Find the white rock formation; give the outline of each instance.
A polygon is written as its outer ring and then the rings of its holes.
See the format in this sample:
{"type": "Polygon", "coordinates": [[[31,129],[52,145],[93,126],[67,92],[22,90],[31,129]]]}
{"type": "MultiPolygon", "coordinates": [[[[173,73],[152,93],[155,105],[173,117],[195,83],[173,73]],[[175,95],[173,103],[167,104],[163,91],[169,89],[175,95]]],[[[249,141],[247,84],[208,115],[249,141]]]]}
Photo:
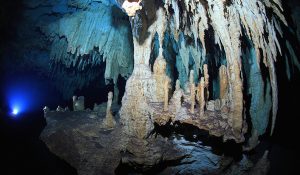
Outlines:
{"type": "Polygon", "coordinates": [[[165,9],[159,8],[156,13],[157,20],[148,28],[148,37],[141,44],[135,37],[133,38],[135,51],[134,54],[134,69],[132,74],[126,83],[126,87],[125,93],[122,100],[122,107],[120,113],[121,121],[128,135],[133,135],[139,138],[147,138],[153,129],[154,128],[153,119],[152,121],[153,109],[149,105],[150,102],[155,102],[158,100],[157,95],[157,86],[156,81],[153,75],[149,66],[149,62],[151,50],[152,41],[156,32],[158,32],[159,36],[163,36],[165,26],[163,25],[166,21],[165,9]]]}
{"type": "Polygon", "coordinates": [[[176,82],[176,88],[170,101],[170,109],[174,110],[175,109],[175,111],[174,111],[176,115],[179,111],[180,111],[182,102],[183,91],[180,87],[180,82],[178,79],[176,82]]]}
{"type": "Polygon", "coordinates": [[[56,110],[56,112],[64,112],[64,109],[60,106],[58,106],[56,110]]]}
{"type": "Polygon", "coordinates": [[[201,77],[200,81],[197,88],[197,100],[199,104],[199,111],[200,113],[199,112],[200,117],[204,117],[205,101],[205,97],[204,93],[205,85],[204,77],[201,77]]]}
{"type": "Polygon", "coordinates": [[[73,96],[73,110],[76,111],[81,111],[85,110],[85,105],[84,98],[83,96],[77,97],[78,96],[73,96]]]}
{"type": "Polygon", "coordinates": [[[194,76],[194,72],[192,69],[190,72],[189,85],[190,83],[190,102],[191,106],[190,111],[193,115],[194,114],[195,102],[195,91],[194,76]]]}
{"type": "MultiPolygon", "coordinates": [[[[222,0],[186,0],[182,1],[172,0],[164,0],[164,7],[167,11],[161,14],[162,8],[159,9],[153,24],[148,29],[149,34],[146,38],[144,42],[140,43],[134,37],[134,45],[135,49],[134,56],[135,63],[134,74],[146,74],[150,76],[143,78],[151,79],[151,73],[145,73],[148,69],[151,43],[153,40],[153,29],[157,29],[161,45],[161,31],[165,29],[161,26],[167,26],[168,30],[173,34],[178,46],[178,52],[185,70],[185,74],[188,74],[190,58],[192,58],[196,68],[195,73],[198,75],[199,68],[204,75],[205,88],[208,88],[209,82],[208,69],[207,65],[202,67],[207,51],[205,33],[211,29],[215,43],[224,52],[226,60],[226,66],[220,67],[220,97],[221,103],[217,105],[217,109],[223,111],[228,112],[228,123],[237,137],[241,135],[245,127],[243,84],[244,83],[241,58],[242,54],[242,43],[241,38],[247,38],[253,46],[256,58],[257,65],[259,66],[261,62],[268,68],[270,82],[272,90],[272,98],[273,104],[272,111],[273,115],[271,133],[274,129],[278,103],[277,94],[278,93],[274,62],[281,53],[281,49],[279,41],[277,37],[283,37],[283,33],[281,29],[281,25],[288,25],[283,15],[283,9],[280,1],[276,0],[272,1],[268,0],[263,1],[259,0],[232,0],[229,2],[222,0]],[[186,41],[185,36],[187,36],[193,40],[195,46],[191,47],[191,42],[186,41]],[[222,103],[226,100],[226,106],[222,103]]],[[[153,88],[148,89],[143,87],[143,94],[156,94],[153,88]]],[[[214,100],[207,104],[207,108],[211,110],[215,110],[214,100]]],[[[152,99],[157,97],[149,97],[146,95],[147,99],[152,99]]],[[[184,81],[182,87],[187,86],[184,81]]],[[[291,53],[293,49],[289,49],[291,53]]],[[[209,97],[207,92],[206,97],[209,97]]],[[[146,103],[150,100],[145,100],[146,103]]]]}
{"type": "MultiPolygon", "coordinates": [[[[50,59],[55,63],[61,63],[68,68],[75,67],[79,70],[83,70],[88,67],[98,65],[105,63],[105,79],[107,80],[112,79],[116,85],[119,74],[120,75],[126,78],[130,75],[133,69],[132,45],[128,45],[129,42],[132,42],[130,36],[130,26],[126,20],[118,18],[122,18],[122,16],[113,13],[113,4],[103,1],[99,1],[99,7],[95,8],[88,8],[88,9],[67,15],[52,23],[40,27],[43,33],[49,37],[53,42],[50,55],[50,59]]],[[[87,6],[88,2],[84,5],[87,6]]],[[[78,4],[74,4],[76,7],[78,4]]]]}
{"type": "Polygon", "coordinates": [[[128,15],[129,16],[135,16],[136,12],[137,11],[142,9],[142,6],[140,5],[141,1],[142,0],[140,0],[137,2],[130,2],[126,0],[125,0],[122,5],[122,7],[128,15]]]}
{"type": "Polygon", "coordinates": [[[228,80],[226,66],[222,65],[219,69],[219,78],[220,94],[220,99],[225,99],[228,92],[228,80]]]}
{"type": "Polygon", "coordinates": [[[44,113],[46,113],[50,111],[49,107],[45,106],[43,109],[44,113]]]}
{"type": "Polygon", "coordinates": [[[178,33],[182,30],[187,35],[199,38],[203,46],[205,46],[204,31],[208,29],[208,17],[210,20],[210,24],[214,30],[215,38],[215,43],[224,48],[228,65],[227,67],[228,81],[229,99],[231,103],[230,111],[231,111],[232,124],[235,125],[236,131],[240,130],[242,126],[243,110],[242,83],[243,81],[241,75],[241,62],[240,58],[241,54],[241,45],[240,36],[243,35],[243,30],[245,30],[247,36],[254,44],[257,56],[257,61],[260,62],[260,57],[269,70],[272,87],[273,105],[273,120],[272,129],[273,131],[277,108],[277,86],[274,62],[278,54],[277,49],[281,55],[281,48],[277,39],[276,31],[282,33],[279,23],[281,21],[284,25],[288,25],[282,13],[283,9],[280,1],[271,1],[267,0],[263,1],[257,0],[232,0],[230,4],[226,5],[225,1],[215,0],[200,1],[198,0],[187,0],[183,2],[185,5],[185,10],[181,16],[178,11],[179,1],[171,0],[165,0],[165,8],[172,8],[174,12],[170,18],[175,22],[174,33],[178,33]],[[267,17],[267,7],[274,13],[271,18],[267,17]],[[192,21],[192,27],[187,26],[188,21],[192,21]],[[179,29],[180,24],[186,27],[183,29],[179,29]],[[262,56],[260,53],[260,48],[262,51],[262,56]]]}
{"type": "Polygon", "coordinates": [[[166,87],[165,83],[167,83],[168,90],[170,88],[170,84],[169,86],[171,80],[170,79],[166,74],[166,64],[167,64],[165,60],[162,56],[159,56],[155,61],[153,67],[153,75],[156,81],[156,90],[157,102],[163,102],[165,99],[165,93],[166,87]]]}
{"type": "Polygon", "coordinates": [[[115,127],[116,123],[115,119],[114,118],[112,113],[111,108],[113,97],[113,93],[111,92],[108,93],[107,107],[106,112],[106,116],[103,122],[104,126],[108,128],[111,128],[115,127]]]}

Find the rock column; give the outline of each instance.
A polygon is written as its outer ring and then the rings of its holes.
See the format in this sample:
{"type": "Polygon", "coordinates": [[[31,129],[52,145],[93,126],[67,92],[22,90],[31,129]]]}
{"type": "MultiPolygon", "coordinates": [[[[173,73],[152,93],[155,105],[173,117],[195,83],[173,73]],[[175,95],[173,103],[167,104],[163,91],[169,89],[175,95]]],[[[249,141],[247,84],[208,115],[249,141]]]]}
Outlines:
{"type": "Polygon", "coordinates": [[[205,100],[204,93],[205,82],[203,77],[202,76],[198,85],[198,100],[199,104],[200,108],[199,106],[200,117],[203,117],[204,115],[205,100]]]}
{"type": "Polygon", "coordinates": [[[220,99],[225,99],[227,94],[228,83],[228,79],[227,75],[226,66],[222,65],[219,69],[219,76],[220,92],[220,99]]]}
{"type": "Polygon", "coordinates": [[[112,101],[113,97],[113,93],[111,92],[109,92],[108,95],[107,108],[106,113],[106,117],[104,121],[104,125],[109,128],[113,128],[116,124],[116,122],[113,117],[111,110],[112,101]]]}
{"type": "Polygon", "coordinates": [[[195,98],[195,91],[194,76],[194,72],[192,69],[190,72],[190,76],[189,80],[190,84],[190,95],[191,107],[190,111],[193,115],[194,114],[195,98]]]}

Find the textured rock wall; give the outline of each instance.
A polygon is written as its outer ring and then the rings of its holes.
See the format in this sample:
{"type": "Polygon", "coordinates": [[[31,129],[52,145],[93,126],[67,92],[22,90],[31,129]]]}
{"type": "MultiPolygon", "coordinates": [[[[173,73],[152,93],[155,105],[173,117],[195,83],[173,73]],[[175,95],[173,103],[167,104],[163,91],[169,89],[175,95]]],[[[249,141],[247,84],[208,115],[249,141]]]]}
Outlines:
{"type": "Polygon", "coordinates": [[[19,59],[14,62],[11,59],[7,61],[11,66],[20,69],[32,71],[33,70],[47,79],[51,78],[53,86],[61,92],[65,99],[70,99],[76,90],[85,88],[96,79],[101,79],[105,78],[107,82],[99,82],[103,88],[111,79],[116,84],[119,75],[126,78],[130,75],[133,69],[133,50],[132,37],[130,25],[128,18],[117,5],[114,1],[108,0],[59,0],[55,1],[41,0],[29,0],[24,2],[23,16],[17,31],[16,40],[11,49],[17,52],[11,52],[8,57],[15,57],[19,59]]]}
{"type": "MultiPolygon", "coordinates": [[[[220,71],[220,79],[221,83],[219,89],[221,98],[226,98],[229,106],[228,122],[237,136],[244,132],[243,130],[247,128],[244,123],[246,109],[244,95],[246,91],[244,84],[248,82],[249,89],[256,89],[262,91],[260,83],[254,84],[253,80],[257,76],[260,69],[261,63],[268,69],[268,78],[271,83],[266,83],[266,87],[270,86],[271,90],[272,110],[272,132],[274,128],[277,112],[277,106],[278,102],[277,95],[278,91],[277,86],[277,80],[274,66],[276,59],[282,55],[282,51],[283,29],[288,25],[283,13],[283,8],[280,1],[271,1],[235,0],[228,3],[222,1],[216,0],[199,1],[193,0],[184,1],[166,0],[163,5],[166,10],[167,20],[165,23],[167,27],[167,32],[173,33],[174,40],[169,40],[173,43],[176,56],[176,65],[178,72],[182,87],[188,92],[190,91],[188,80],[189,70],[195,71],[195,82],[199,82],[199,77],[204,76],[206,89],[212,88],[215,92],[217,87],[210,87],[215,85],[215,80],[208,80],[210,66],[214,66],[219,67],[221,58],[213,58],[218,53],[211,53],[213,46],[207,42],[214,42],[219,48],[220,52],[224,52],[226,62],[220,71]],[[242,59],[242,38],[248,38],[252,46],[254,55],[246,54],[245,60],[255,60],[257,67],[252,62],[249,70],[245,76],[242,70],[245,63],[242,59]],[[216,59],[216,65],[207,65],[208,59],[216,59]]],[[[250,103],[250,114],[254,124],[255,129],[258,129],[261,135],[265,130],[266,117],[262,117],[262,113],[267,114],[270,104],[268,95],[264,102],[259,99],[257,93],[252,93],[253,97],[250,103]],[[265,106],[267,110],[262,110],[258,108],[257,102],[265,106]],[[261,121],[261,125],[257,124],[257,121],[261,121]],[[254,108],[259,110],[256,112],[253,111],[254,108]]],[[[143,59],[137,59],[143,63],[148,64],[149,49],[146,53],[139,47],[145,43],[135,46],[135,59],[139,57],[143,57],[143,59]]],[[[141,1],[143,11],[147,11],[148,6],[144,5],[145,1],[141,1]]],[[[134,24],[138,24],[139,17],[135,14],[134,19],[134,24]]],[[[294,55],[292,49],[288,49],[289,55],[294,55]]],[[[206,90],[206,96],[208,100],[210,90],[206,90]]],[[[138,36],[139,32],[135,32],[134,36],[138,36]]],[[[211,98],[216,98],[215,93],[211,98]]],[[[144,40],[148,42],[149,37],[144,40]]],[[[291,58],[293,61],[298,59],[291,58]]],[[[153,5],[150,10],[153,11],[153,5]]]]}

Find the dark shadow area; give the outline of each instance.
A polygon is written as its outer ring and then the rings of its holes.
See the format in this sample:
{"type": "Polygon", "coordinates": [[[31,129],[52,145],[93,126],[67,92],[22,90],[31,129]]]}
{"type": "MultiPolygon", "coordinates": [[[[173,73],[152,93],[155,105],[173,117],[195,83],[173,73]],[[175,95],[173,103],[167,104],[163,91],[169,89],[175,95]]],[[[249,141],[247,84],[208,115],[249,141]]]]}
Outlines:
{"type": "Polygon", "coordinates": [[[0,137],[1,141],[0,148],[1,161],[0,165],[1,169],[1,174],[8,174],[12,175],[25,174],[56,175],[73,175],[77,174],[75,169],[73,168],[64,161],[53,154],[49,150],[43,142],[39,138],[40,133],[44,127],[46,123],[42,112],[38,112],[24,113],[16,116],[8,115],[8,110],[2,110],[0,118],[0,137]]]}
{"type": "Polygon", "coordinates": [[[242,144],[238,144],[233,141],[230,140],[226,142],[223,142],[223,138],[221,137],[217,137],[210,135],[209,135],[208,131],[202,130],[195,126],[178,122],[173,123],[172,125],[169,121],[166,125],[162,126],[155,124],[155,134],[159,134],[163,136],[164,137],[168,137],[168,138],[173,134],[179,135],[183,135],[186,140],[193,142],[201,142],[201,145],[206,146],[210,146],[212,149],[213,154],[222,155],[233,157],[236,160],[240,160],[242,155],[242,144]]]}
{"type": "Polygon", "coordinates": [[[157,174],[164,170],[166,168],[171,166],[175,166],[182,165],[181,160],[185,158],[183,156],[182,158],[177,160],[173,160],[163,161],[163,160],[160,162],[155,166],[154,167],[147,170],[136,168],[134,168],[126,164],[122,164],[122,162],[120,162],[119,166],[116,168],[115,173],[117,175],[133,174],[140,173],[146,175],[150,175],[157,174]]]}
{"type": "Polygon", "coordinates": [[[10,41],[16,37],[15,32],[16,34],[17,27],[23,17],[23,0],[11,0],[9,1],[2,1],[0,7],[0,55],[1,56],[3,49],[7,47],[9,41],[10,41]]]}

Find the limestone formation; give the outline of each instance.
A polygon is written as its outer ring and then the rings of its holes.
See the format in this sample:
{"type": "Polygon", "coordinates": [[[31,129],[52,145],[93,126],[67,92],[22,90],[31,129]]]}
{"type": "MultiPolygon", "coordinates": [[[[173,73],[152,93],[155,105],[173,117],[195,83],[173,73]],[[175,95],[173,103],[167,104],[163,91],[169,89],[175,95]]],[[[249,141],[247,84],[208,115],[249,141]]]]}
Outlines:
{"type": "MultiPolygon", "coordinates": [[[[93,115],[93,112],[84,111],[82,112],[74,112],[68,113],[52,112],[48,114],[46,118],[47,124],[40,136],[41,140],[46,144],[50,151],[65,161],[77,170],[78,175],[93,175],[128,174],[117,167],[119,166],[128,167],[133,169],[132,174],[154,174],[147,171],[163,167],[161,174],[175,174],[179,172],[182,174],[246,174],[250,170],[247,167],[247,154],[243,155],[246,160],[235,161],[231,155],[220,154],[220,151],[215,152],[214,145],[187,140],[185,136],[175,134],[168,138],[164,138],[160,136],[144,139],[139,139],[133,136],[132,140],[128,140],[129,136],[123,133],[123,127],[117,127],[113,130],[108,131],[100,125],[101,120],[98,116],[97,118],[85,117],[93,115]]],[[[106,113],[104,109],[101,113],[106,113]]]]}
{"type": "Polygon", "coordinates": [[[85,107],[84,98],[85,97],[81,96],[77,98],[77,96],[73,96],[73,110],[76,111],[81,111],[85,110],[85,107]]]}
{"type": "Polygon", "coordinates": [[[46,113],[50,111],[50,110],[46,105],[43,109],[44,113],[46,113]]]}
{"type": "Polygon", "coordinates": [[[243,83],[241,77],[241,71],[239,68],[238,63],[239,62],[235,61],[229,66],[229,71],[231,75],[230,77],[229,75],[230,88],[229,92],[230,100],[230,114],[231,124],[234,129],[234,131],[238,136],[242,132],[243,126],[244,117],[243,113],[244,109],[243,92],[243,83]]]}
{"type": "Polygon", "coordinates": [[[154,128],[154,125],[152,119],[152,109],[149,105],[149,102],[153,102],[157,101],[156,94],[156,82],[151,72],[150,68],[146,65],[140,64],[141,65],[136,65],[134,69],[136,70],[128,80],[125,87],[126,91],[122,99],[122,107],[120,111],[121,123],[124,125],[125,131],[129,135],[135,136],[139,138],[146,138],[151,133],[154,128]]]}
{"type": "Polygon", "coordinates": [[[125,0],[122,5],[123,10],[124,9],[128,16],[132,17],[135,16],[136,12],[137,11],[142,9],[142,8],[141,4],[140,6],[141,0],[138,0],[138,2],[125,0]]]}
{"type": "MultiPolygon", "coordinates": [[[[166,75],[166,63],[165,59],[161,56],[157,56],[159,57],[155,60],[153,67],[153,74],[156,81],[156,88],[157,102],[164,102],[166,97],[165,98],[166,90],[169,91],[170,78],[166,75]]],[[[168,94],[167,95],[168,97],[168,94]]]]}
{"type": "MultiPolygon", "coordinates": [[[[193,40],[197,46],[197,40],[200,39],[205,55],[206,47],[205,33],[210,25],[214,33],[215,43],[224,50],[226,59],[228,82],[228,96],[230,113],[231,123],[234,127],[237,133],[241,131],[243,116],[243,82],[242,77],[245,77],[241,71],[242,67],[241,63],[242,47],[241,36],[245,36],[249,41],[254,53],[253,56],[256,60],[258,67],[262,61],[268,69],[270,81],[268,84],[272,86],[272,113],[273,113],[271,130],[273,131],[275,124],[278,102],[277,93],[278,93],[274,62],[275,62],[279,55],[283,54],[279,37],[286,41],[284,37],[282,28],[288,25],[283,13],[284,9],[280,0],[272,1],[268,0],[264,1],[256,0],[236,0],[229,3],[223,3],[226,1],[214,0],[209,0],[205,1],[193,0],[182,1],[166,0],[164,6],[168,11],[172,10],[173,13],[167,13],[171,19],[169,24],[172,32],[177,40],[181,39],[177,34],[182,32],[186,35],[196,39],[193,40]],[[181,9],[182,5],[185,7],[183,11],[181,9]]],[[[203,56],[193,57],[196,64],[203,61],[203,56]]],[[[185,59],[185,66],[188,66],[187,61],[189,59],[185,59]]],[[[289,50],[290,55],[293,55],[291,50],[289,50]]]]}
{"type": "Polygon", "coordinates": [[[220,99],[225,99],[228,91],[227,92],[228,88],[228,84],[227,71],[226,66],[222,65],[219,69],[219,77],[220,93],[220,99]]]}
{"type": "Polygon", "coordinates": [[[221,110],[221,108],[222,104],[220,103],[222,103],[220,99],[216,99],[215,102],[215,110],[221,110]]]}
{"type": "Polygon", "coordinates": [[[167,79],[164,83],[164,111],[167,111],[168,109],[168,108],[169,102],[168,104],[169,100],[169,82],[167,79]]]}
{"type": "Polygon", "coordinates": [[[180,111],[182,102],[183,91],[180,87],[180,82],[178,79],[176,82],[176,88],[170,101],[170,108],[174,110],[175,108],[175,114],[176,114],[180,111]]]}
{"type": "Polygon", "coordinates": [[[197,88],[197,100],[199,104],[199,111],[200,117],[203,117],[204,115],[205,101],[204,90],[205,86],[204,77],[201,77],[200,81],[197,88]]]}
{"type": "Polygon", "coordinates": [[[193,115],[194,114],[195,102],[195,91],[194,76],[194,70],[191,70],[190,73],[189,84],[190,82],[190,102],[191,106],[190,111],[193,115]]]}
{"type": "Polygon", "coordinates": [[[115,82],[114,87],[114,94],[113,92],[114,96],[113,99],[113,103],[118,103],[119,97],[119,91],[118,86],[115,82]]]}
{"type": "Polygon", "coordinates": [[[58,112],[64,112],[64,109],[60,106],[58,106],[56,110],[58,112]]]}
{"type": "Polygon", "coordinates": [[[112,92],[109,92],[108,95],[107,107],[106,112],[106,116],[103,122],[104,124],[107,128],[111,128],[115,127],[116,123],[116,122],[113,116],[111,109],[112,104],[113,94],[112,92]]]}
{"type": "Polygon", "coordinates": [[[254,127],[252,130],[251,137],[250,137],[246,146],[243,146],[243,150],[246,151],[250,151],[254,149],[260,142],[259,140],[259,136],[258,132],[254,127]]]}
{"type": "Polygon", "coordinates": [[[211,111],[215,111],[215,101],[211,100],[209,101],[208,101],[206,106],[207,108],[207,110],[211,111]]]}
{"type": "Polygon", "coordinates": [[[205,64],[203,66],[203,71],[205,84],[205,88],[206,102],[209,98],[209,77],[208,70],[208,66],[209,65],[205,64]]]}
{"type": "MultiPolygon", "coordinates": [[[[99,75],[99,66],[101,65],[105,67],[104,77],[106,81],[106,85],[112,79],[114,84],[116,84],[119,76],[120,76],[126,79],[131,75],[133,68],[133,48],[131,36],[131,28],[129,23],[126,19],[126,14],[121,13],[121,9],[117,9],[116,5],[106,0],[97,1],[85,0],[74,0],[70,1],[63,1],[59,8],[54,7],[54,9],[60,9],[58,12],[53,13],[59,13],[62,17],[47,22],[41,21],[37,23],[35,27],[40,29],[43,35],[45,35],[47,40],[52,41],[50,56],[50,60],[54,67],[60,65],[69,68],[76,69],[82,71],[90,71],[90,73],[80,77],[80,78],[76,75],[71,74],[70,78],[74,79],[71,83],[66,83],[66,78],[59,78],[64,75],[56,74],[62,70],[56,68],[53,73],[56,77],[57,81],[61,83],[57,87],[64,85],[66,89],[73,92],[75,91],[74,86],[81,88],[94,80],[91,70],[98,70],[93,73],[99,75]],[[73,12],[67,10],[75,7],[78,9],[73,12]],[[63,6],[64,2],[70,4],[70,6],[63,6]],[[62,9],[66,9],[66,14],[62,14],[62,9]],[[118,24],[118,28],[114,25],[118,24]]],[[[40,16],[43,16],[52,12],[52,11],[47,13],[40,16]]]]}
{"type": "MultiPolygon", "coordinates": [[[[148,34],[144,41],[141,44],[136,37],[133,37],[133,41],[135,50],[134,55],[134,69],[132,74],[126,83],[125,92],[122,101],[122,107],[120,111],[121,122],[124,126],[125,131],[128,135],[132,135],[141,138],[147,138],[151,133],[154,128],[154,122],[152,118],[153,110],[149,104],[149,103],[154,102],[164,102],[164,94],[163,85],[161,89],[157,90],[157,85],[158,83],[154,77],[149,66],[149,61],[151,52],[151,48],[152,42],[156,32],[162,37],[165,29],[164,22],[165,24],[166,20],[165,10],[163,8],[159,8],[156,12],[156,20],[149,26],[147,30],[148,34]],[[157,98],[157,94],[161,94],[161,96],[157,98]],[[161,91],[163,93],[157,93],[161,91]]],[[[137,29],[138,25],[133,25],[133,31],[137,29]]],[[[134,21],[138,21],[138,18],[134,18],[134,21]]]]}
{"type": "Polygon", "coordinates": [[[205,87],[208,87],[209,85],[209,77],[208,70],[208,66],[209,65],[205,64],[203,66],[203,71],[205,83],[205,87]]]}

